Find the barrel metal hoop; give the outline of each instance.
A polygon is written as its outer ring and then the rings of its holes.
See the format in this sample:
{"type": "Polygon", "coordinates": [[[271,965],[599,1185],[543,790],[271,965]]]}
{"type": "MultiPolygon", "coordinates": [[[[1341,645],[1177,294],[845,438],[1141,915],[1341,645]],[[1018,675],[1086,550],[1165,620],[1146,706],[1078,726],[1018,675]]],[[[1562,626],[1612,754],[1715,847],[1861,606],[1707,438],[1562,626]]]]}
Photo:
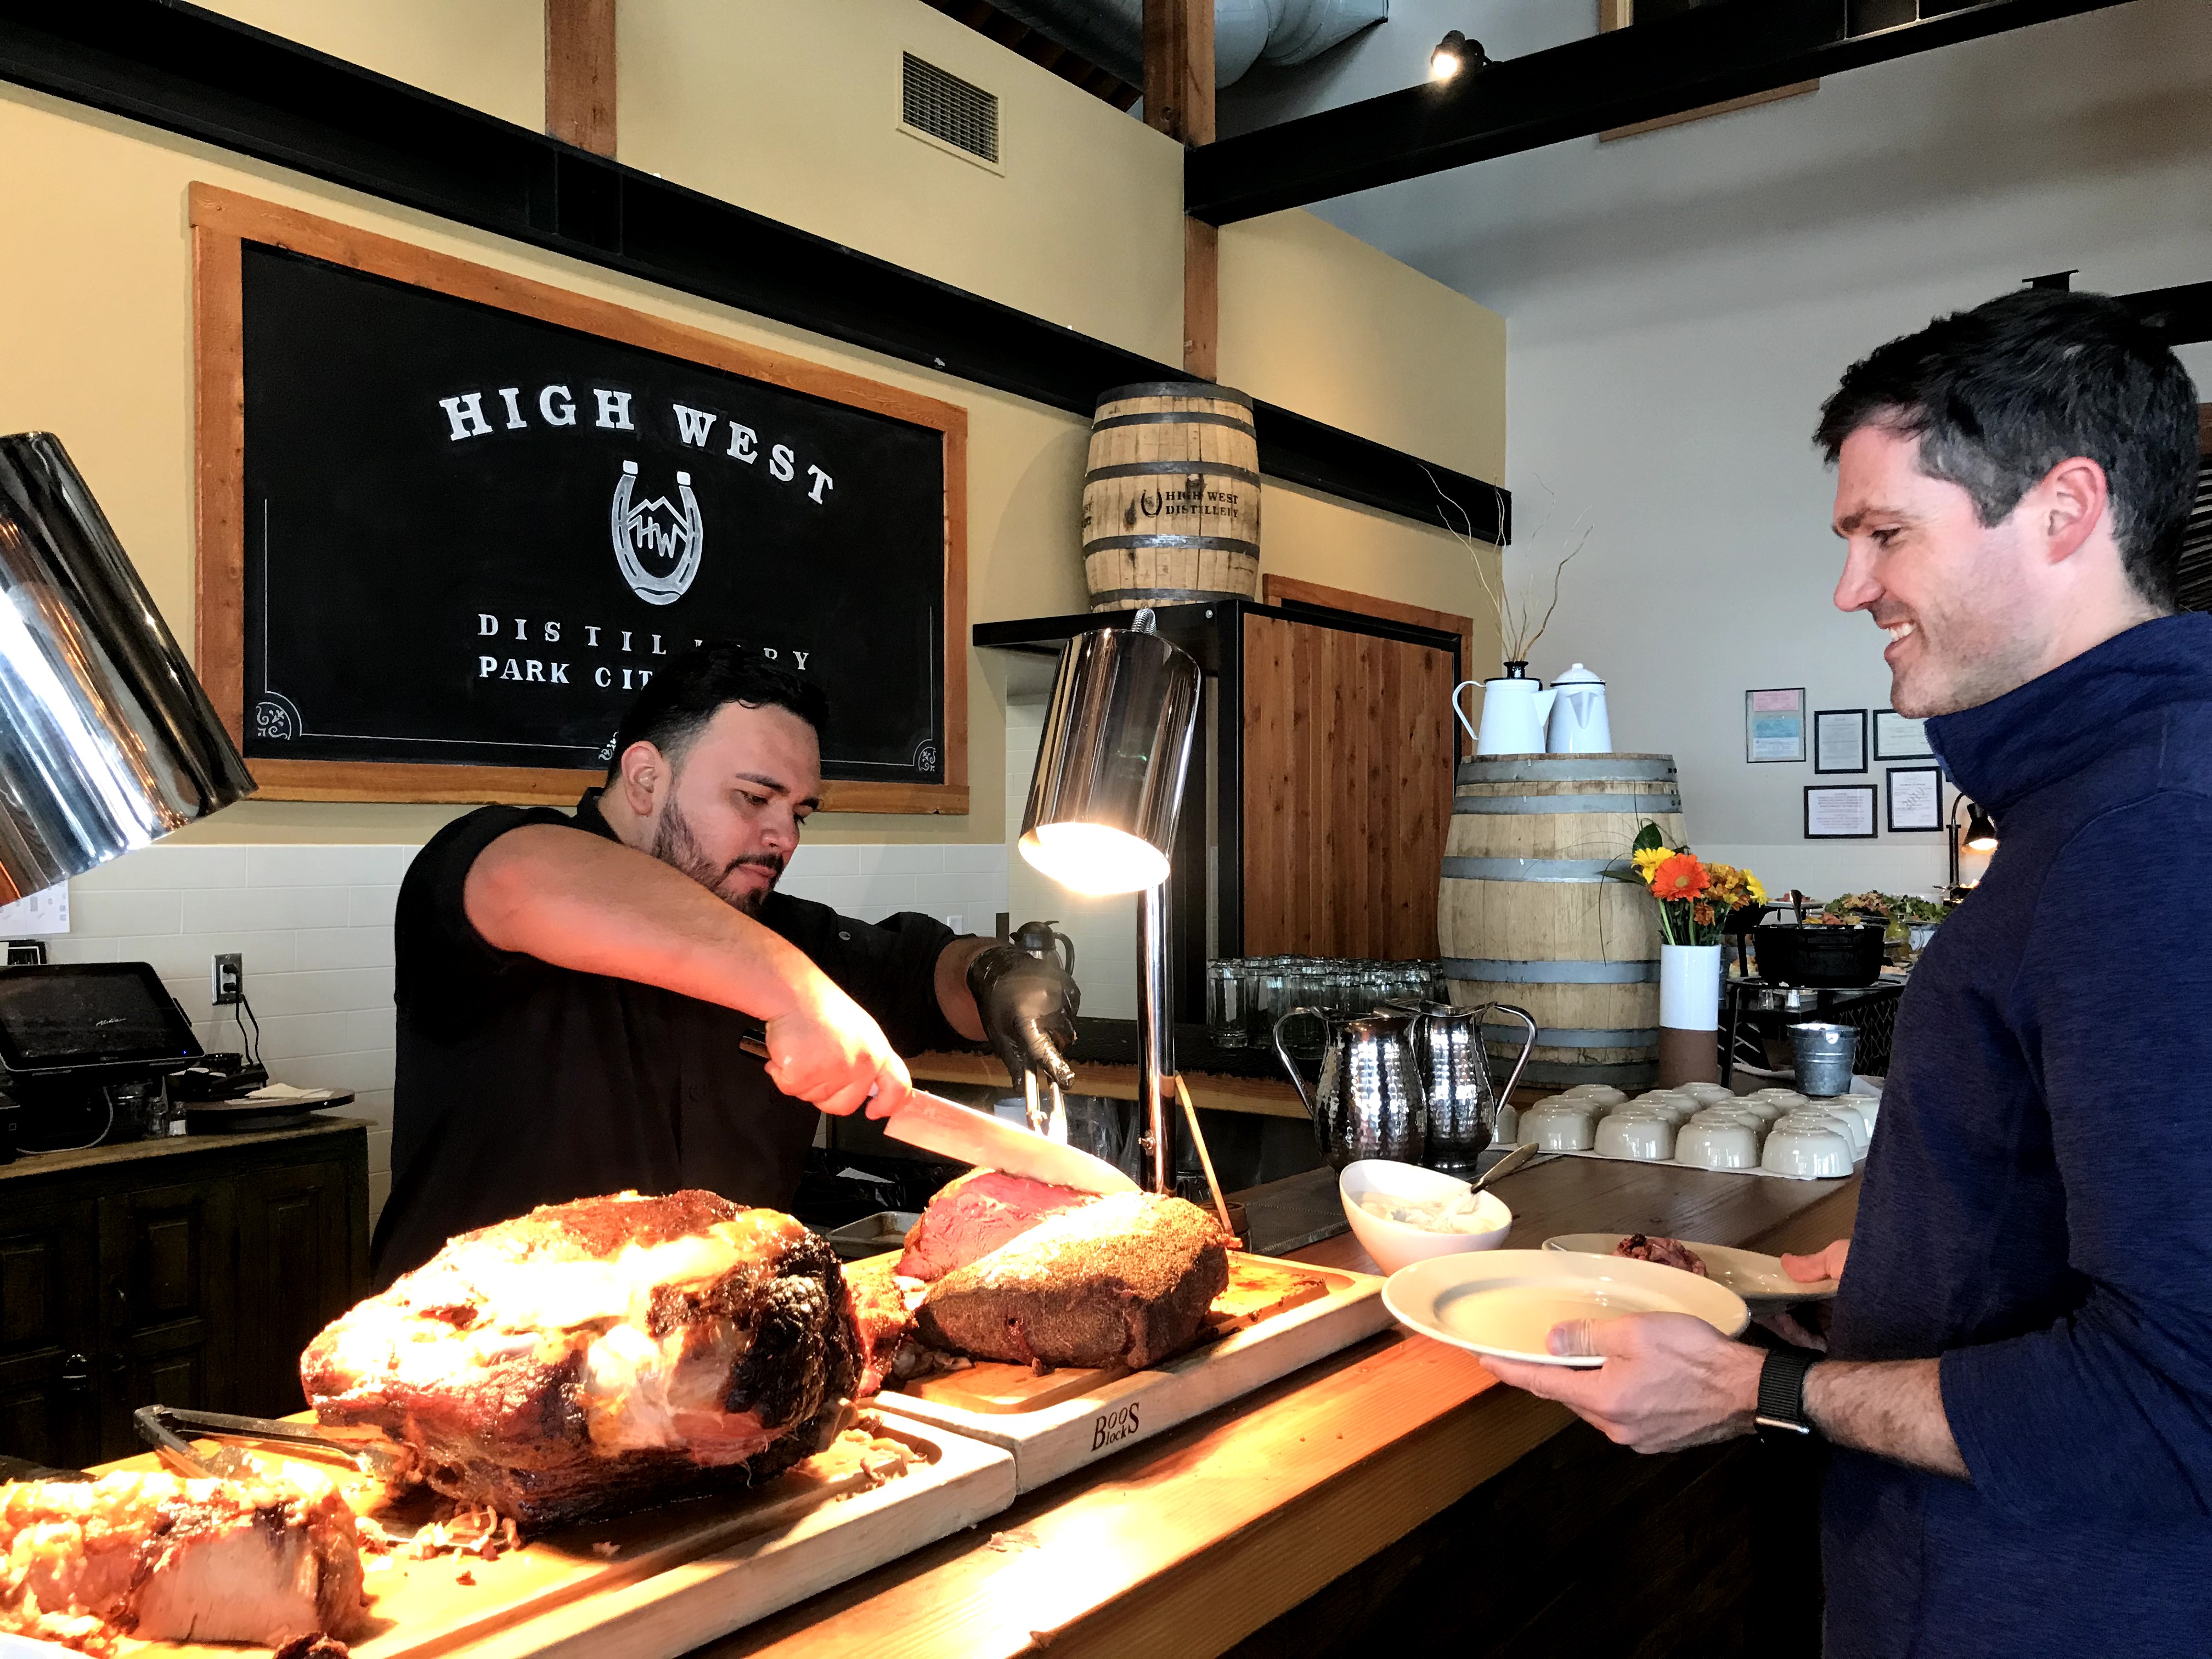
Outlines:
{"type": "Polygon", "coordinates": [[[1454,813],[1463,815],[1522,815],[1541,816],[1613,812],[1676,814],[1683,810],[1679,793],[1608,794],[1540,796],[1455,796],[1454,813]]]}
{"type": "MultiPolygon", "coordinates": [[[[1563,1086],[1590,1083],[1609,1085],[1626,1091],[1645,1087],[1656,1081],[1656,1060],[1579,1063],[1531,1060],[1522,1073],[1524,1084],[1563,1086]]],[[[1517,1050],[1517,1041],[1511,1046],[1517,1050]]]]}
{"type": "Polygon", "coordinates": [[[1134,398],[1162,397],[1183,398],[1227,402],[1251,410],[1255,404],[1251,395],[1208,380],[1194,380],[1136,382],[1112,387],[1099,393],[1094,407],[1134,398]]]}
{"type": "Polygon", "coordinates": [[[1262,481],[1256,471],[1224,462],[1187,459],[1133,462],[1088,468],[1085,475],[1085,482],[1133,477],[1199,475],[1203,476],[1228,476],[1256,486],[1262,481]]]}
{"type": "MultiPolygon", "coordinates": [[[[1655,1046],[1659,1040],[1659,1028],[1558,1028],[1540,1025],[1534,1043],[1539,1047],[1620,1048],[1655,1046]]],[[[1485,1037],[1492,1041],[1513,1041],[1516,1043],[1526,1039],[1527,1032],[1523,1027],[1486,1024],[1483,1028],[1485,1037]]]]}
{"type": "Polygon", "coordinates": [[[1083,543],[1085,555],[1106,550],[1162,549],[1221,550],[1258,557],[1260,550],[1255,543],[1240,538],[1166,533],[1157,533],[1097,538],[1083,543]]]}
{"type": "Polygon", "coordinates": [[[1220,426],[1256,438],[1256,429],[1249,421],[1207,411],[1146,412],[1103,417],[1095,421],[1091,428],[1094,433],[1127,427],[1165,424],[1220,426]]]}
{"type": "Polygon", "coordinates": [[[1672,757],[1555,757],[1533,756],[1506,760],[1478,758],[1459,763],[1456,781],[1461,783],[1528,781],[1595,781],[1676,779],[1678,770],[1672,757]]]}
{"type": "Polygon", "coordinates": [[[1455,980],[1527,984],[1629,984],[1655,982],[1660,979],[1660,964],[1656,960],[1607,961],[1444,958],[1442,966],[1446,977],[1455,980]]]}
{"type": "Polygon", "coordinates": [[[1117,588],[1093,592],[1090,597],[1094,610],[1109,602],[1122,600],[1139,600],[1171,604],[1200,604],[1253,599],[1252,594],[1215,590],[1176,588],[1117,588]]]}
{"type": "Polygon", "coordinates": [[[1570,883],[1588,883],[1605,880],[1607,870],[1624,866],[1623,860],[1560,860],[1445,856],[1442,860],[1442,875],[1448,879],[1570,883]]]}

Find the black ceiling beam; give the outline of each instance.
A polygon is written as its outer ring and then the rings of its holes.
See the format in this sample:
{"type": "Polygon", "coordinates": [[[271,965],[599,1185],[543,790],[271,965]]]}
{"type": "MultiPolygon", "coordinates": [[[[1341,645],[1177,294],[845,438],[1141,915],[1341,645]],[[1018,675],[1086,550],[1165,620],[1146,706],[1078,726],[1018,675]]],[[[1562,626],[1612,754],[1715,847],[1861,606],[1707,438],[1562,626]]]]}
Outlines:
{"type": "MultiPolygon", "coordinates": [[[[1179,369],[817,236],[178,0],[0,0],[0,78],[406,206],[1085,417],[1103,389],[1132,382],[1185,379],[1179,369]]],[[[1256,419],[1263,472],[1331,495],[1433,524],[1439,507],[1427,474],[1469,511],[1484,540],[1510,536],[1510,498],[1485,482],[1264,403],[1256,419]]]]}
{"type": "Polygon", "coordinates": [[[2171,346],[2212,341],[2212,283],[2200,283],[2115,296],[2171,346]]]}
{"type": "MultiPolygon", "coordinates": [[[[1672,19],[1632,26],[1502,62],[1441,83],[1428,82],[1193,149],[1186,161],[1186,211],[1217,226],[1700,108],[1966,40],[2124,3],[2121,0],[1972,0],[1913,22],[1855,35],[1850,32],[1853,0],[1719,0],[1672,19]]],[[[1948,0],[1921,0],[1923,13],[1948,0]]]]}

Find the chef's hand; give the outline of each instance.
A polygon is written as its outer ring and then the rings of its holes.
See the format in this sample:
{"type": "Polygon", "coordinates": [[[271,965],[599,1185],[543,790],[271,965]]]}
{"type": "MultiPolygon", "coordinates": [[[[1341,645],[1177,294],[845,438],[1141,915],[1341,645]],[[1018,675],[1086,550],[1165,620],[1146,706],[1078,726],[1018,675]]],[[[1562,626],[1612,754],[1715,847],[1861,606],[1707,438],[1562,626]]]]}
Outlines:
{"type": "Polygon", "coordinates": [[[1547,1351],[1556,1355],[1602,1355],[1603,1365],[1583,1370],[1486,1357],[1482,1363],[1501,1380],[1544,1398],[1559,1401],[1615,1442],[1644,1453],[1667,1452],[1753,1432],[1763,1351],[1723,1336],[1705,1321],[1686,1314],[1654,1313],[1595,1322],[1568,1322],[1552,1328],[1547,1351]]]}
{"type": "Polygon", "coordinates": [[[969,964],[965,976],[985,1032],[1017,1086],[1025,1071],[1042,1071],[1065,1089],[1074,1086],[1075,1076],[1061,1051],[1074,1040],[1080,992],[1073,978],[1054,963],[1034,957],[1013,945],[996,945],[980,952],[969,964]]]}
{"type": "Polygon", "coordinates": [[[780,1090],[832,1115],[848,1115],[866,1104],[869,1117],[887,1117],[908,1097],[913,1086],[907,1068],[872,1018],[837,987],[824,977],[795,1010],[765,1021],[769,1076],[780,1090]]]}

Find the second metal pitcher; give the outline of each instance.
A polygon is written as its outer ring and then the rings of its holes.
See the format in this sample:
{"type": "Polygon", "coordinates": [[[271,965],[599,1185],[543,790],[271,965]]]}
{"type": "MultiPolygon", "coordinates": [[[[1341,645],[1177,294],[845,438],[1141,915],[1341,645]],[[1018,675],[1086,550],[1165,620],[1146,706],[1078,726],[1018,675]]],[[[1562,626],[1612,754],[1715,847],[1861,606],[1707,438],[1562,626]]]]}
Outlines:
{"type": "Polygon", "coordinates": [[[1428,1119],[1426,1097],[1412,1035],[1416,1016],[1392,1011],[1337,1020],[1312,1007],[1297,1007],[1284,1014],[1273,1025],[1274,1046],[1312,1119],[1321,1151],[1332,1167],[1340,1170],[1360,1159],[1378,1158],[1419,1164],[1425,1156],[1428,1119]],[[1284,1042],[1284,1027],[1301,1018],[1320,1021],[1327,1030],[1317,1081],[1310,1091],[1284,1042]]]}
{"type": "Polygon", "coordinates": [[[1429,1168],[1457,1173],[1474,1170],[1480,1154],[1497,1138],[1501,1105],[1508,1101],[1536,1041],[1537,1024],[1528,1012],[1500,1002],[1460,1008],[1446,1002],[1390,1003],[1389,1009],[1413,1016],[1415,1051],[1428,1106],[1428,1126],[1423,1161],[1429,1168]],[[1503,1089],[1492,1089],[1485,1042],[1484,1017],[1495,1013],[1511,1014],[1527,1027],[1521,1052],[1503,1089]]]}

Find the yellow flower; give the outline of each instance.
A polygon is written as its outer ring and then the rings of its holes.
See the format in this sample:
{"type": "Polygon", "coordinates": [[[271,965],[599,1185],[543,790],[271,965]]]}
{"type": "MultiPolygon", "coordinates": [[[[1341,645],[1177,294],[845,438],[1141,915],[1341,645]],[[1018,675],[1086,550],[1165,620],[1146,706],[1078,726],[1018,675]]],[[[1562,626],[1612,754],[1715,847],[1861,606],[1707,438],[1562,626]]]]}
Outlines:
{"type": "Polygon", "coordinates": [[[1662,848],[1638,850],[1632,855],[1637,875],[1649,884],[1659,866],[1674,854],[1668,849],[1662,848]]]}
{"type": "Polygon", "coordinates": [[[1753,873],[1746,869],[1741,873],[1750,896],[1750,902],[1764,905],[1766,900],[1766,891],[1753,873]]]}

